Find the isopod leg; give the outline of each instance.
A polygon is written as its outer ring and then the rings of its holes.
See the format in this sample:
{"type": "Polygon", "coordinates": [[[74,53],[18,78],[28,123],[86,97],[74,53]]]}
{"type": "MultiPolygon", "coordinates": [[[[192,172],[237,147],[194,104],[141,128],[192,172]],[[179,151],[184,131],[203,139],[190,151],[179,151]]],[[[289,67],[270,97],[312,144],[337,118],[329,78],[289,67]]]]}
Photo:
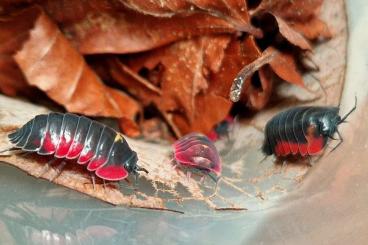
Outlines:
{"type": "Polygon", "coordinates": [[[331,153],[332,152],[343,143],[343,139],[339,131],[337,129],[336,131],[339,138],[338,141],[339,139],[339,143],[334,147],[333,148],[330,152],[331,153]]]}
{"type": "Polygon", "coordinates": [[[264,162],[270,155],[265,155],[259,163],[260,164],[264,162]]]}
{"type": "Polygon", "coordinates": [[[39,174],[36,176],[37,178],[42,177],[47,171],[48,173],[49,168],[56,160],[56,158],[55,158],[51,160],[46,163],[45,166],[44,165],[40,173],[41,174],[39,174]]]}
{"type": "Polygon", "coordinates": [[[93,186],[93,190],[95,190],[95,175],[93,174],[89,175],[91,176],[91,178],[93,186]]]}
{"type": "Polygon", "coordinates": [[[221,177],[219,177],[215,174],[212,172],[205,171],[207,172],[205,172],[217,185],[217,183],[220,178],[221,177]]]}
{"type": "Polygon", "coordinates": [[[307,163],[308,167],[312,167],[312,164],[313,160],[311,156],[312,155],[307,155],[308,157],[308,162],[307,163]]]}
{"type": "Polygon", "coordinates": [[[103,178],[103,182],[104,192],[106,189],[106,183],[104,179],[103,178]]]}
{"type": "Polygon", "coordinates": [[[56,175],[52,178],[49,180],[52,182],[57,178],[59,177],[62,172],[63,169],[67,163],[66,161],[62,161],[55,170],[57,171],[56,175]]]}
{"type": "Polygon", "coordinates": [[[191,177],[191,174],[193,174],[189,171],[187,171],[186,174],[187,182],[189,182],[191,177]]]}
{"type": "Polygon", "coordinates": [[[203,184],[205,179],[205,175],[204,175],[202,176],[201,177],[199,183],[202,185],[203,184]]]}

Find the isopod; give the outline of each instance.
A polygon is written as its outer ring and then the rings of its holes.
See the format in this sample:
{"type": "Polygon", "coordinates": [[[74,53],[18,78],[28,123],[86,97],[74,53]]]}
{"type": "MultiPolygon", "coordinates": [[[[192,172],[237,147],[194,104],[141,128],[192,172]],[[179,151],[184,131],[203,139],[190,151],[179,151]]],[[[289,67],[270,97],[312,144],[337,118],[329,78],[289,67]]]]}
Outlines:
{"type": "Polygon", "coordinates": [[[173,144],[174,158],[176,164],[182,167],[187,168],[193,170],[198,173],[203,175],[207,175],[216,182],[217,182],[221,174],[222,168],[221,160],[218,152],[214,144],[204,135],[197,133],[191,133],[184,136],[178,140],[173,144]]]}
{"type": "Polygon", "coordinates": [[[208,138],[212,141],[216,141],[225,137],[229,138],[230,136],[231,131],[234,129],[235,122],[235,118],[230,115],[228,115],[224,120],[217,124],[215,126],[207,135],[208,138]]]}
{"type": "Polygon", "coordinates": [[[341,118],[339,115],[339,107],[321,107],[313,106],[295,107],[282,112],[276,115],[266,124],[265,131],[265,137],[262,150],[265,155],[270,155],[274,154],[278,157],[282,157],[290,155],[310,156],[320,154],[326,145],[328,139],[333,139],[334,134],[337,133],[340,141],[332,150],[334,150],[344,141],[338,129],[338,125],[344,122],[351,113],[356,109],[357,101],[355,97],[355,105],[348,113],[341,118]]]}
{"type": "Polygon", "coordinates": [[[8,137],[13,146],[10,150],[21,150],[27,152],[34,152],[40,155],[52,155],[56,158],[63,159],[74,159],[79,164],[85,166],[88,171],[93,172],[101,179],[111,181],[119,181],[125,179],[131,173],[137,176],[139,171],[149,172],[145,169],[137,165],[138,158],[136,152],[131,149],[122,135],[111,128],[88,118],[69,113],[64,114],[52,112],[48,114],[37,115],[16,131],[9,134],[8,137]]]}

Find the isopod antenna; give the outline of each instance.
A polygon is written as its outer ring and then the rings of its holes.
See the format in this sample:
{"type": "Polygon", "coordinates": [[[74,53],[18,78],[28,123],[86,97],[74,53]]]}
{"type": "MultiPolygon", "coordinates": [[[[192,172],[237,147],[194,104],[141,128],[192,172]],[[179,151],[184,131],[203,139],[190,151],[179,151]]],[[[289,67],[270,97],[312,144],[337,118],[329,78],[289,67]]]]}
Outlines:
{"type": "Polygon", "coordinates": [[[356,107],[357,109],[357,96],[355,96],[355,102],[354,106],[349,112],[344,115],[342,119],[339,119],[341,120],[337,123],[340,124],[345,122],[345,121],[352,112],[355,111],[356,107]]]}

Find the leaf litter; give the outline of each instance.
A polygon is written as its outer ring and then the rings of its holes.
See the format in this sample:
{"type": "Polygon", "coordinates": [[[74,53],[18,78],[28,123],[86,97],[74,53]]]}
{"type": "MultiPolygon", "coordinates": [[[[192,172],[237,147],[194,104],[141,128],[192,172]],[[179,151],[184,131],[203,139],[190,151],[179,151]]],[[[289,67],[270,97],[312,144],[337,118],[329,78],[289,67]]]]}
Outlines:
{"type": "MultiPolygon", "coordinates": [[[[258,111],[273,103],[273,96],[282,80],[306,90],[306,83],[302,77],[303,61],[300,57],[310,57],[315,41],[332,38],[332,33],[326,23],[319,18],[323,0],[307,1],[259,1],[259,5],[248,9],[246,1],[233,0],[213,1],[200,0],[192,1],[177,0],[158,3],[132,0],[124,1],[57,1],[37,0],[31,1],[6,1],[0,4],[0,39],[5,41],[0,47],[0,91],[9,96],[21,95],[34,101],[35,94],[49,98],[68,111],[90,116],[116,118],[122,132],[133,137],[143,137],[151,141],[160,141],[159,137],[172,140],[192,131],[207,133],[228,115],[234,104],[229,97],[234,78],[241,73],[244,87],[238,86],[238,103],[258,111]]],[[[161,145],[129,139],[133,149],[137,150],[142,160],[142,165],[150,170],[150,175],[144,175],[143,179],[147,179],[148,190],[125,195],[110,186],[93,192],[89,184],[89,176],[77,169],[68,168],[54,182],[115,204],[162,208],[166,207],[163,197],[156,193],[161,192],[171,196],[172,200],[202,200],[211,207],[222,209],[224,204],[232,208],[235,204],[218,194],[218,199],[222,199],[220,206],[205,194],[204,187],[169,167],[170,149],[161,145]],[[190,194],[186,198],[178,188],[183,188],[190,194]]],[[[12,156],[2,160],[16,165],[36,177],[42,166],[37,159],[12,156]]],[[[20,126],[30,116],[23,112],[9,114],[21,121],[2,127],[3,133],[20,126]]],[[[232,189],[237,189],[230,178],[224,178],[232,189]]],[[[51,172],[42,177],[49,180],[51,172]]]]}

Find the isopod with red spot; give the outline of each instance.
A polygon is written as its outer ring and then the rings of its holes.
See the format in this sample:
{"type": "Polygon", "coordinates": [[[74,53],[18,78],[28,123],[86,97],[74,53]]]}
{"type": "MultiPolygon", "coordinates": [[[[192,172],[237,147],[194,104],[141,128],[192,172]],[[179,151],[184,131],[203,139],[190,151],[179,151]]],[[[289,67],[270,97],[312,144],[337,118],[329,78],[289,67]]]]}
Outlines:
{"type": "Polygon", "coordinates": [[[174,158],[176,165],[182,167],[200,174],[204,176],[207,175],[213,180],[217,183],[218,180],[221,174],[222,168],[221,159],[217,150],[214,144],[204,135],[197,133],[191,133],[186,135],[178,140],[173,144],[174,158]]]}
{"type": "Polygon", "coordinates": [[[282,112],[276,115],[266,124],[265,131],[265,137],[262,150],[265,155],[270,155],[274,154],[278,157],[285,157],[291,155],[298,155],[303,157],[308,156],[317,155],[321,153],[325,147],[328,139],[333,139],[334,134],[337,133],[340,141],[331,151],[335,150],[344,140],[338,130],[338,125],[344,122],[351,113],[356,109],[357,100],[355,97],[355,105],[348,113],[341,118],[339,115],[339,107],[306,106],[302,107],[295,107],[282,112]]]}
{"type": "Polygon", "coordinates": [[[207,135],[207,136],[210,140],[215,142],[216,141],[223,138],[223,137],[227,137],[229,139],[231,131],[234,129],[235,122],[236,120],[233,116],[229,115],[224,119],[224,120],[214,126],[214,127],[207,135]]]}
{"type": "Polygon", "coordinates": [[[52,155],[56,158],[65,159],[74,159],[79,164],[85,166],[87,170],[104,180],[113,181],[119,181],[127,178],[129,174],[133,174],[137,177],[139,171],[149,172],[145,169],[137,165],[138,158],[136,152],[131,149],[122,135],[113,129],[98,122],[85,117],[69,113],[53,113],[38,115],[29,121],[16,131],[9,134],[8,137],[13,146],[10,150],[19,150],[36,153],[40,155],[52,155]]]}

